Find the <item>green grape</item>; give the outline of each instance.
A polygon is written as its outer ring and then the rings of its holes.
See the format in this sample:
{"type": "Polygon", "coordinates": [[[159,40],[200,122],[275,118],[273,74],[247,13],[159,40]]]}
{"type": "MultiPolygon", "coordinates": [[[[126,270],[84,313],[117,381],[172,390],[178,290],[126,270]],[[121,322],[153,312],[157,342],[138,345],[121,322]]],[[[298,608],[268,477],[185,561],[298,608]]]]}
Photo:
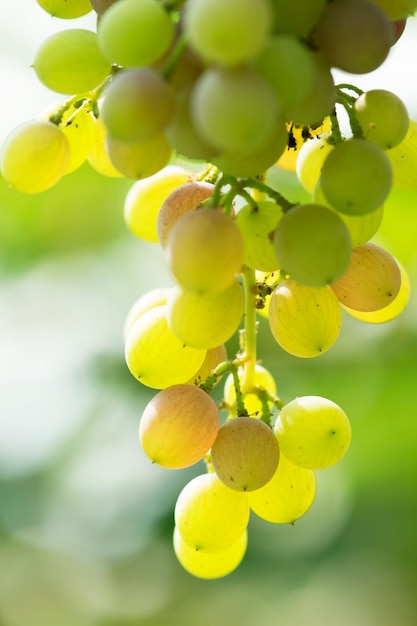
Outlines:
{"type": "Polygon", "coordinates": [[[137,319],[128,333],[125,344],[125,357],[128,368],[132,375],[144,385],[152,388],[161,389],[188,381],[200,368],[206,355],[206,350],[196,349],[185,345],[175,336],[169,328],[166,317],[166,306],[155,306],[144,313],[137,319]]]}
{"type": "Polygon", "coordinates": [[[373,142],[380,146],[383,150],[388,150],[398,145],[406,136],[409,126],[409,118],[407,109],[402,100],[392,92],[381,89],[373,89],[365,92],[358,97],[354,104],[353,110],[361,128],[365,139],[373,142]]]}
{"type": "Polygon", "coordinates": [[[320,175],[323,164],[327,156],[333,148],[333,144],[326,141],[331,133],[327,133],[322,135],[318,135],[306,141],[301,147],[299,151],[296,163],[296,170],[297,178],[305,189],[312,194],[320,175]]]}
{"type": "Polygon", "coordinates": [[[244,259],[245,265],[251,268],[266,271],[272,271],[278,269],[279,265],[271,235],[274,231],[283,214],[281,207],[274,202],[270,201],[259,201],[256,205],[246,204],[237,212],[235,221],[242,234],[244,245],[244,259]]]}
{"type": "Polygon", "coordinates": [[[247,527],[249,519],[249,505],[246,493],[235,491],[226,486],[214,473],[199,475],[191,480],[180,493],[176,503],[174,515],[177,528],[183,540],[194,550],[214,553],[230,548],[242,535],[247,527]]]}
{"type": "Polygon", "coordinates": [[[123,175],[120,171],[116,169],[110,159],[106,149],[107,130],[103,123],[102,118],[94,118],[94,133],[93,144],[87,158],[88,162],[94,170],[105,176],[114,178],[123,177],[123,175]]]}
{"type": "MultiPolygon", "coordinates": [[[[191,384],[195,384],[197,385],[205,381],[211,374],[213,369],[223,362],[227,360],[227,353],[226,346],[223,344],[207,350],[206,356],[200,368],[187,383],[191,384]]],[[[218,384],[220,381],[220,376],[214,384],[218,384]]]]}
{"type": "Polygon", "coordinates": [[[284,151],[288,140],[288,135],[284,121],[277,118],[277,124],[274,131],[261,146],[253,150],[226,151],[212,157],[211,162],[226,174],[238,177],[255,177],[266,171],[275,164],[277,160],[284,151]]]}
{"type": "Polygon", "coordinates": [[[210,67],[196,80],[191,97],[191,116],[197,132],[207,143],[220,151],[229,151],[234,152],[241,151],[250,152],[262,147],[276,128],[280,111],[274,92],[267,82],[260,76],[249,69],[225,70],[218,68],[210,67]]]}
{"type": "Polygon", "coordinates": [[[316,25],[325,6],[327,0],[298,0],[295,2],[292,0],[271,0],[272,10],[273,8],[275,30],[280,33],[290,34],[299,37],[306,38],[316,25]]]}
{"type": "Polygon", "coordinates": [[[198,133],[191,117],[190,102],[192,90],[192,86],[188,86],[176,94],[176,107],[172,118],[165,131],[168,139],[172,147],[180,154],[190,159],[210,161],[218,151],[207,143],[198,133]]]}
{"type": "Polygon", "coordinates": [[[220,428],[211,450],[211,462],[216,474],[225,485],[232,489],[239,491],[252,491],[260,488],[269,482],[277,469],[279,460],[279,448],[277,440],[271,428],[261,420],[241,416],[226,421],[220,428]]]}
{"type": "Polygon", "coordinates": [[[205,61],[227,67],[239,66],[255,55],[261,47],[269,32],[271,23],[270,3],[266,0],[230,0],[226,3],[221,0],[188,0],[185,6],[184,23],[184,30],[188,43],[205,61]]]}
{"type": "Polygon", "coordinates": [[[144,240],[156,243],[158,242],[157,228],[157,221],[160,208],[165,200],[174,190],[187,181],[189,175],[182,166],[168,165],[160,171],[147,178],[137,181],[130,189],[125,199],[124,210],[124,214],[125,220],[130,230],[137,236],[144,240]]]}
{"type": "Polygon", "coordinates": [[[365,312],[352,309],[342,305],[345,311],[352,317],[366,323],[375,324],[379,324],[388,322],[399,316],[405,309],[409,301],[410,293],[410,281],[405,269],[398,263],[401,275],[401,282],[399,290],[397,294],[390,304],[378,310],[365,312]]]}
{"type": "Polygon", "coordinates": [[[367,243],[353,249],[351,261],[349,267],[343,276],[331,286],[339,301],[344,305],[357,311],[370,312],[380,310],[392,303],[400,290],[401,282],[401,273],[398,263],[387,251],[373,243],[367,243]]]}
{"type": "Polygon", "coordinates": [[[3,144],[0,159],[0,168],[3,176],[10,187],[25,193],[38,193],[46,190],[55,185],[65,173],[70,159],[70,148],[68,140],[60,128],[51,122],[37,119],[21,124],[10,133],[3,144]]]}
{"type": "Polygon", "coordinates": [[[243,240],[239,229],[231,217],[212,208],[204,208],[184,214],[176,223],[170,231],[165,249],[169,266],[173,275],[182,287],[198,293],[219,293],[229,287],[243,267],[244,253],[243,240]]]}
{"type": "Polygon", "coordinates": [[[215,185],[202,181],[189,181],[179,186],[168,195],[162,204],[158,214],[156,228],[159,242],[164,249],[170,232],[172,227],[181,216],[197,208],[201,202],[209,198],[212,194],[215,185]]]}
{"type": "Polygon", "coordinates": [[[342,318],[340,304],[333,291],[329,286],[315,288],[302,285],[291,279],[285,279],[275,290],[270,298],[268,319],[271,331],[278,344],[286,351],[295,356],[303,358],[309,358],[321,355],[329,349],[335,342],[340,332],[342,318]]]}
{"type": "Polygon", "coordinates": [[[417,189],[417,121],[410,119],[409,126],[406,136],[400,144],[387,152],[388,157],[392,166],[393,172],[393,188],[400,190],[413,190],[417,189]]]}
{"type": "Polygon", "coordinates": [[[133,325],[142,314],[157,306],[165,305],[167,301],[170,288],[158,287],[160,288],[155,288],[141,295],[133,304],[128,311],[125,321],[123,334],[125,341],[128,334],[133,325]]]}
{"type": "Polygon", "coordinates": [[[249,504],[252,511],[259,517],[271,523],[280,524],[292,524],[309,510],[314,500],[316,492],[316,479],[314,471],[302,468],[290,462],[285,456],[281,453],[278,467],[272,479],[263,487],[256,491],[248,493],[249,504]]]}
{"type": "Polygon", "coordinates": [[[63,19],[72,19],[80,17],[88,13],[93,9],[90,0],[37,0],[38,4],[47,12],[54,17],[57,17],[63,19]]]}
{"type": "Polygon", "coordinates": [[[373,0],[376,4],[380,6],[387,14],[391,20],[398,20],[402,18],[405,18],[415,12],[417,8],[417,0],[373,0]]]}
{"type": "Polygon", "coordinates": [[[315,67],[315,75],[314,82],[312,87],[304,98],[287,107],[285,112],[288,120],[299,126],[307,125],[315,128],[322,125],[325,118],[332,114],[334,110],[336,95],[336,89],[329,64],[320,52],[315,52],[312,57],[315,67]]]}
{"type": "Polygon", "coordinates": [[[253,67],[270,85],[274,91],[280,105],[285,114],[295,105],[306,97],[313,88],[316,72],[314,56],[306,44],[287,34],[281,34],[269,38],[253,62],[253,67]]]}
{"type": "Polygon", "coordinates": [[[158,0],[122,0],[109,7],[99,22],[97,33],[99,46],[102,52],[112,63],[124,66],[144,66],[152,64],[164,55],[168,50],[174,38],[174,25],[169,14],[158,0]]]}
{"type": "Polygon", "coordinates": [[[281,268],[295,280],[302,284],[313,287],[320,287],[332,283],[344,274],[349,265],[352,247],[349,232],[341,218],[333,211],[323,206],[315,204],[305,204],[294,207],[287,211],[279,222],[274,234],[274,245],[277,258],[281,268]]]}
{"type": "MultiPolygon", "coordinates": [[[[243,367],[239,369],[238,375],[245,407],[250,417],[262,417],[263,411],[263,407],[259,393],[266,392],[274,396],[277,392],[275,380],[270,372],[264,367],[256,362],[253,377],[253,384],[249,386],[245,383],[245,376],[243,367]]],[[[229,413],[231,417],[237,417],[236,394],[233,375],[229,374],[226,379],[224,386],[224,399],[229,413]]],[[[269,408],[273,405],[269,400],[267,404],[269,408]]]]}
{"type": "Polygon", "coordinates": [[[143,179],[151,176],[157,173],[167,165],[172,155],[172,150],[164,134],[160,134],[136,143],[122,141],[114,138],[108,135],[106,141],[106,150],[112,163],[125,177],[137,180],[143,179]]]}
{"type": "Polygon", "coordinates": [[[215,579],[223,577],[229,574],[239,566],[245,554],[247,546],[247,530],[244,531],[238,540],[229,547],[218,552],[205,552],[201,550],[196,550],[189,546],[181,536],[177,528],[175,526],[173,538],[173,543],[175,555],[182,566],[186,571],[196,577],[204,579],[215,579]]]}
{"type": "Polygon", "coordinates": [[[146,405],[141,417],[139,427],[139,439],[143,450],[152,462],[169,469],[180,469],[191,466],[201,460],[207,453],[214,443],[219,429],[219,417],[216,403],[207,393],[198,387],[187,384],[177,384],[164,389],[155,395],[151,401],[146,405]]]}
{"type": "Polygon", "coordinates": [[[277,419],[274,429],[282,455],[288,458],[294,464],[304,469],[317,470],[332,466],[342,458],[348,450],[351,439],[351,426],[348,418],[344,411],[335,403],[325,398],[318,396],[305,396],[296,398],[284,406],[277,419]]]}
{"type": "MultiPolygon", "coordinates": [[[[384,213],[384,207],[380,206],[379,208],[367,213],[359,215],[350,215],[343,213],[337,212],[338,216],[343,220],[349,232],[353,247],[361,245],[369,241],[377,232],[381,225],[384,213]]],[[[320,178],[315,185],[312,197],[313,202],[325,206],[330,209],[335,210],[326,200],[323,193],[320,178]]]]}
{"type": "Polygon", "coordinates": [[[240,282],[234,278],[232,283],[222,292],[200,294],[195,292],[183,289],[177,285],[172,288],[169,294],[167,302],[167,318],[169,326],[173,333],[185,344],[195,348],[208,349],[213,348],[229,340],[239,328],[244,309],[244,301],[243,292],[240,282]]]}
{"type": "Polygon", "coordinates": [[[314,43],[326,56],[330,65],[350,73],[361,74],[371,72],[379,67],[385,60],[390,50],[393,34],[391,22],[385,12],[373,2],[366,0],[334,0],[334,2],[328,3],[322,13],[314,34],[314,43]]]}
{"type": "Polygon", "coordinates": [[[157,72],[147,67],[124,70],[116,75],[107,89],[101,107],[101,113],[109,134],[118,139],[129,142],[143,141],[161,133],[169,123],[173,114],[175,103],[174,95],[171,87],[157,72]]]}
{"type": "Polygon", "coordinates": [[[32,65],[39,80],[48,88],[59,93],[68,94],[77,94],[92,90],[105,80],[111,70],[111,64],[102,54],[98,47],[96,33],[85,29],[70,29],[53,34],[44,41],[37,51],[32,65]]]}
{"type": "Polygon", "coordinates": [[[383,204],[390,190],[393,177],[390,161],[385,152],[378,145],[363,139],[349,139],[335,145],[333,149],[327,156],[322,167],[321,182],[323,193],[328,202],[338,211],[352,215],[360,215],[375,210],[383,204]]]}

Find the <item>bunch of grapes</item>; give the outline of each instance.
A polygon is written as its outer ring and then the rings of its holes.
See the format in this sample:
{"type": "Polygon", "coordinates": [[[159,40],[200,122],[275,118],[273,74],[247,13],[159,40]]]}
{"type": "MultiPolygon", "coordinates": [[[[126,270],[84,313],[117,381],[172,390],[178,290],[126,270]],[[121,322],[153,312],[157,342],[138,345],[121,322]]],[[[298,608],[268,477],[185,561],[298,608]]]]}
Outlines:
{"type": "Polygon", "coordinates": [[[32,66],[42,84],[66,98],[11,132],[1,151],[1,171],[11,187],[25,193],[43,192],[88,161],[101,175],[134,179],[123,206],[126,224],[139,239],[160,244],[174,283],[142,294],[128,312],[124,330],[126,363],[132,375],[142,384],[158,391],[141,416],[138,437],[151,462],[175,470],[204,461],[205,471],[186,484],[175,506],[174,550],[184,569],[201,578],[223,577],[237,567],[245,554],[250,511],[274,524],[293,523],[308,511],[316,494],[315,472],[332,466],[348,452],[352,430],[346,413],[331,400],[317,396],[300,396],[285,404],[278,395],[276,381],[257,357],[257,315],[267,317],[273,338],[284,351],[301,358],[319,357],[333,345],[341,331],[342,310],[365,323],[384,323],[398,316],[408,303],[409,283],[406,271],[390,253],[371,241],[383,220],[384,204],[392,188],[417,189],[416,165],[417,121],[410,120],[404,103],[394,93],[380,88],[364,92],[350,84],[335,85],[332,68],[359,75],[381,66],[405,28],[407,16],[417,8],[415,0],[181,0],[36,0],[46,11],[61,19],[77,18],[95,9],[97,30],[67,29],[48,38],[38,49],[32,66]],[[294,172],[312,198],[304,204],[289,202],[271,182],[269,174],[276,166],[294,172]],[[225,344],[239,331],[238,353],[228,356],[225,344]],[[220,403],[214,401],[212,391],[221,381],[224,389],[220,403]],[[349,121],[348,129],[341,130],[341,112],[349,121]]]}

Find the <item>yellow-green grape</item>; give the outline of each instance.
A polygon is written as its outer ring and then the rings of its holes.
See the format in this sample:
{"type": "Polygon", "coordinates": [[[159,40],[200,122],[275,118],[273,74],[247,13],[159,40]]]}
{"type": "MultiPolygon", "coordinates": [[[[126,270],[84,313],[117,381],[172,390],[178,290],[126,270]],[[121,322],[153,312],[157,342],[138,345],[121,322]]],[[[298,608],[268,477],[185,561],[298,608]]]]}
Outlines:
{"type": "Polygon", "coordinates": [[[237,279],[233,279],[231,285],[221,292],[202,294],[183,289],[177,285],[172,288],[168,296],[167,305],[167,319],[171,330],[184,344],[197,348],[206,349],[213,348],[229,340],[237,330],[240,324],[244,309],[244,299],[242,286],[237,279]]]}
{"type": "MultiPolygon", "coordinates": [[[[361,245],[369,241],[376,233],[381,225],[384,213],[384,206],[381,206],[373,211],[359,215],[349,215],[345,213],[337,212],[338,216],[343,220],[349,232],[353,247],[361,245]]],[[[312,196],[312,202],[325,206],[330,209],[335,210],[327,201],[323,193],[320,178],[316,184],[312,196]]]]}
{"type": "Polygon", "coordinates": [[[393,169],[393,188],[400,190],[413,190],[417,189],[417,120],[410,119],[409,126],[406,136],[400,144],[387,152],[387,154],[393,169]]]}
{"type": "Polygon", "coordinates": [[[326,133],[315,137],[305,142],[300,149],[296,164],[296,172],[298,179],[306,190],[312,193],[319,178],[324,161],[329,153],[333,149],[333,145],[327,141],[330,133],[326,133]]]}
{"type": "Polygon", "coordinates": [[[133,304],[129,310],[125,320],[124,329],[124,338],[126,339],[128,333],[133,325],[142,314],[155,307],[165,305],[167,301],[170,288],[160,287],[151,290],[141,295],[133,304]]]}
{"type": "Polygon", "coordinates": [[[248,493],[249,504],[252,511],[259,517],[271,523],[280,524],[292,524],[309,510],[314,500],[316,492],[316,477],[314,471],[302,468],[290,462],[285,456],[281,453],[277,470],[269,482],[259,490],[248,493]]]}
{"type": "Polygon", "coordinates": [[[38,193],[46,190],[55,185],[65,173],[70,159],[70,148],[68,140],[60,128],[53,123],[43,120],[33,120],[21,124],[9,134],[3,145],[0,157],[1,172],[9,186],[24,193],[38,193]]]}
{"type": "Polygon", "coordinates": [[[184,214],[196,209],[201,202],[209,198],[212,194],[215,185],[202,181],[189,181],[179,186],[170,193],[163,202],[161,206],[158,214],[156,227],[158,239],[162,247],[165,247],[168,236],[171,229],[175,222],[184,214]]]}
{"type": "Polygon", "coordinates": [[[91,167],[99,173],[105,176],[113,178],[118,178],[123,177],[123,174],[117,170],[111,161],[107,152],[106,147],[107,130],[103,123],[102,118],[94,118],[94,128],[95,126],[94,138],[92,147],[88,155],[87,160],[91,167]]]}
{"type": "Polygon", "coordinates": [[[143,450],[152,462],[169,469],[179,469],[191,466],[201,460],[212,446],[217,436],[219,425],[219,418],[217,406],[213,399],[204,391],[198,387],[187,384],[177,384],[162,390],[146,405],[141,417],[139,427],[139,439],[143,450]]]}
{"type": "Polygon", "coordinates": [[[372,243],[367,243],[353,249],[351,261],[348,269],[342,277],[330,286],[342,304],[352,309],[367,312],[376,311],[384,308],[394,301],[400,289],[401,283],[401,274],[399,265],[393,256],[383,248],[372,243]]]}
{"type": "Polygon", "coordinates": [[[296,126],[289,122],[286,123],[288,135],[292,138],[287,147],[276,163],[277,166],[286,171],[292,172],[296,172],[296,164],[299,152],[304,143],[315,136],[324,133],[326,133],[331,130],[331,123],[329,117],[325,117],[320,125],[313,129],[301,126],[296,126]]]}
{"type": "Polygon", "coordinates": [[[409,118],[406,106],[400,98],[395,94],[389,91],[382,89],[374,89],[365,92],[360,95],[355,102],[353,107],[356,118],[366,139],[375,143],[385,150],[388,150],[398,145],[405,137],[407,133],[409,125],[409,118]]]}
{"type": "Polygon", "coordinates": [[[110,135],[123,141],[132,142],[147,140],[154,136],[164,132],[173,115],[175,106],[175,99],[173,90],[169,83],[154,69],[147,67],[127,68],[116,75],[106,89],[100,108],[101,115],[110,135]]]}
{"type": "Polygon", "coordinates": [[[271,331],[276,341],[284,350],[297,357],[308,358],[318,356],[327,351],[335,342],[339,335],[342,321],[341,306],[330,286],[314,288],[302,285],[291,279],[285,279],[275,290],[270,299],[269,312],[269,323],[271,331]]]}
{"type": "Polygon", "coordinates": [[[47,12],[54,17],[57,17],[63,19],[72,19],[80,17],[87,14],[92,10],[92,6],[89,0],[37,0],[38,4],[47,12]]]}
{"type": "MultiPolygon", "coordinates": [[[[212,372],[213,369],[227,360],[227,351],[226,346],[223,344],[207,350],[206,356],[200,368],[188,382],[190,384],[199,384],[205,382],[212,372]]],[[[216,385],[220,382],[221,378],[219,376],[213,385],[216,385]]]]}
{"type": "MultiPolygon", "coordinates": [[[[259,396],[256,391],[260,392],[265,391],[274,396],[277,392],[275,380],[270,372],[264,367],[257,362],[255,365],[253,380],[253,385],[248,387],[242,385],[245,379],[244,372],[241,368],[238,372],[238,376],[241,383],[243,399],[245,407],[251,417],[261,417],[263,412],[263,405],[259,396]]],[[[237,415],[236,396],[233,374],[229,374],[225,380],[224,389],[224,399],[230,415],[234,417],[237,415]]],[[[268,402],[268,406],[271,407],[271,402],[268,402]]]]}
{"type": "Polygon", "coordinates": [[[142,66],[149,65],[155,62],[167,52],[174,38],[174,24],[168,11],[156,0],[141,0],[138,4],[137,0],[123,0],[123,2],[116,2],[107,10],[98,24],[98,44],[103,53],[112,63],[126,67],[133,66],[142,66]]]}
{"type": "Polygon", "coordinates": [[[212,66],[204,71],[194,84],[190,104],[191,117],[197,132],[209,144],[221,152],[252,152],[262,147],[275,130],[281,117],[279,105],[274,92],[268,83],[258,74],[246,67],[232,70],[227,70],[212,66]]]}
{"type": "Polygon", "coordinates": [[[175,554],[179,562],[187,572],[196,577],[204,579],[214,579],[221,578],[229,574],[236,569],[241,562],[246,552],[248,536],[246,529],[237,541],[229,547],[218,552],[206,552],[200,549],[198,550],[191,548],[184,540],[175,526],[173,538],[173,545],[175,554]]]}
{"type": "Polygon", "coordinates": [[[270,5],[267,0],[228,0],[227,4],[221,0],[188,0],[185,7],[184,18],[185,35],[190,45],[201,58],[208,62],[227,67],[233,67],[240,66],[256,54],[261,47],[271,28],[272,17],[270,5]]]}
{"type": "Polygon", "coordinates": [[[235,221],[242,234],[244,245],[244,257],[245,265],[251,268],[266,271],[272,271],[279,268],[279,263],[277,259],[273,242],[272,234],[276,228],[283,214],[281,207],[274,202],[270,201],[263,201],[255,203],[257,205],[246,204],[237,212],[235,221]]]}
{"type": "Polygon", "coordinates": [[[158,306],[152,308],[138,318],[128,333],[125,344],[125,356],[127,365],[133,376],[143,384],[152,388],[163,389],[172,385],[186,382],[196,373],[203,363],[206,354],[206,350],[192,348],[183,344],[172,332],[169,328],[166,317],[166,306],[158,306]]]}
{"type": "Polygon", "coordinates": [[[335,403],[329,399],[318,396],[306,396],[296,398],[284,406],[279,415],[273,428],[279,443],[281,454],[286,457],[294,464],[305,469],[315,470],[324,469],[337,463],[346,453],[349,447],[351,439],[351,427],[349,419],[343,410],[335,403]]]}
{"type": "Polygon", "coordinates": [[[401,275],[401,283],[399,291],[391,303],[381,309],[367,312],[362,311],[358,311],[342,305],[345,311],[351,316],[363,322],[374,324],[379,324],[388,322],[399,316],[404,310],[408,303],[410,295],[410,281],[407,272],[397,260],[401,275]]]}
{"type": "Polygon", "coordinates": [[[253,491],[262,487],[269,482],[277,469],[279,460],[279,446],[276,438],[271,428],[261,420],[241,416],[226,421],[219,429],[214,443],[212,447],[210,456],[212,465],[216,474],[225,485],[232,489],[239,491],[253,491]]]}
{"type": "Polygon", "coordinates": [[[392,180],[392,169],[390,161],[384,150],[377,145],[364,139],[351,138],[336,144],[327,156],[322,167],[321,178],[322,189],[326,199],[334,208],[343,213],[359,215],[375,210],[383,204],[391,188],[392,180]]]}
{"type": "Polygon", "coordinates": [[[85,29],[69,29],[53,34],[44,41],[37,51],[32,65],[39,80],[48,88],[59,93],[70,94],[76,94],[92,90],[102,83],[111,72],[111,63],[103,56],[98,47],[96,33],[85,29]]]}
{"type": "Polygon", "coordinates": [[[273,287],[279,278],[284,278],[279,271],[271,272],[263,272],[256,269],[256,280],[258,284],[262,285],[262,287],[268,287],[269,291],[261,298],[259,300],[257,308],[257,312],[263,317],[268,319],[269,311],[269,305],[271,296],[274,289],[273,287]]]}
{"type": "Polygon", "coordinates": [[[164,168],[168,163],[172,154],[172,150],[164,134],[159,134],[147,140],[136,143],[120,141],[108,135],[106,141],[106,149],[110,159],[117,170],[121,172],[125,177],[137,180],[146,178],[155,174],[164,168]]]}
{"type": "Polygon", "coordinates": [[[199,475],[194,478],[183,488],[177,500],[174,515],[177,528],[182,538],[193,550],[209,552],[218,552],[229,548],[238,541],[246,529],[248,524],[250,511],[246,493],[230,489],[213,473],[199,475]]]}
{"type": "Polygon", "coordinates": [[[373,2],[365,0],[347,2],[339,1],[328,3],[321,14],[313,36],[315,46],[325,54],[330,66],[355,74],[365,74],[378,68],[385,61],[390,49],[393,35],[393,31],[390,19],[385,12],[373,2]]]}
{"type": "Polygon", "coordinates": [[[170,269],[173,275],[182,287],[200,293],[218,293],[225,290],[235,280],[235,275],[242,270],[244,259],[244,249],[242,236],[239,229],[231,217],[213,208],[203,208],[183,215],[174,225],[170,231],[165,249],[170,269]]]}
{"type": "Polygon", "coordinates": [[[275,251],[279,264],[283,271],[302,284],[313,287],[320,287],[332,283],[344,274],[349,265],[352,247],[349,232],[345,224],[336,212],[323,206],[311,203],[296,206],[287,211],[279,222],[273,236],[273,242],[275,251]]]}
{"type": "Polygon", "coordinates": [[[178,187],[186,182],[189,175],[182,166],[168,165],[160,171],[149,177],[136,182],[129,191],[126,197],[124,207],[124,215],[126,223],[130,230],[137,236],[146,241],[158,243],[157,226],[158,214],[162,205],[168,196],[178,187]]]}

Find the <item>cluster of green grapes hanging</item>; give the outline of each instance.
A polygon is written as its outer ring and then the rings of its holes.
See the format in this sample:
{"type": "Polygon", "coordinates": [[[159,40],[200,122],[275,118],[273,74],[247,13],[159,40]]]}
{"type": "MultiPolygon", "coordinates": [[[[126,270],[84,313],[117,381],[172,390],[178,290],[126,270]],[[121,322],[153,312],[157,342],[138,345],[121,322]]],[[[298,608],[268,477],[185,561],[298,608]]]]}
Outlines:
{"type": "Polygon", "coordinates": [[[342,309],[363,322],[384,323],[399,315],[408,302],[409,286],[406,272],[390,253],[370,241],[379,229],[390,188],[417,188],[416,164],[417,122],[410,120],[404,103],[393,93],[379,88],[364,92],[349,84],[335,85],[332,67],[355,75],[371,72],[382,64],[405,28],[407,16],[417,8],[417,0],[156,0],[36,0],[46,11],[59,18],[76,18],[95,9],[98,31],[70,28],[51,36],[39,47],[32,66],[42,84],[66,98],[11,132],[1,151],[1,171],[11,187],[28,194],[44,191],[88,161],[102,175],[135,179],[125,201],[125,222],[140,239],[161,244],[174,284],[142,294],[126,316],[124,353],[130,373],[143,384],[158,391],[142,413],[139,429],[141,446],[152,462],[171,469],[185,468],[204,460],[206,471],[189,482],[179,495],[175,511],[174,550],[184,569],[201,578],[222,577],[236,568],[245,554],[250,511],[273,524],[292,523],[308,511],[315,497],[315,471],[332,466],[347,453],[352,431],[345,412],[330,399],[302,395],[285,404],[278,396],[275,379],[259,360],[256,350],[257,314],[268,318],[272,336],[283,350],[303,359],[321,355],[335,343],[341,329],[342,309]],[[290,203],[270,182],[269,172],[277,166],[294,172],[311,197],[309,204],[290,203]],[[227,356],[225,344],[239,330],[239,352],[227,356]],[[224,392],[220,407],[212,398],[213,387],[221,382],[224,392]],[[349,129],[341,130],[340,111],[349,120],[349,129]],[[228,411],[222,424],[219,409],[228,411]]]}

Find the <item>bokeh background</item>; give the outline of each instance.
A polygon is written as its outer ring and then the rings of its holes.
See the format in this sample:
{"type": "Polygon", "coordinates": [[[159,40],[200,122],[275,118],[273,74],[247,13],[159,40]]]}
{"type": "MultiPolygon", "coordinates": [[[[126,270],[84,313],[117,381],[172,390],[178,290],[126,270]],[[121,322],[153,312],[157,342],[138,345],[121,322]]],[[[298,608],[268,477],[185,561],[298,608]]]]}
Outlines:
{"type": "MultiPolygon", "coordinates": [[[[135,381],[126,368],[123,353],[123,325],[127,311],[136,298],[153,287],[172,285],[159,247],[136,240],[123,222],[123,198],[133,181],[103,178],[87,165],[37,197],[18,194],[0,180],[0,626],[253,626],[353,626],[415,626],[417,617],[417,191],[394,192],[387,203],[384,224],[375,240],[395,255],[408,270],[414,289],[408,309],[391,324],[371,327],[345,317],[340,340],[328,353],[315,360],[299,360],[282,352],[274,342],[263,319],[259,330],[259,357],[275,375],[282,398],[287,402],[297,395],[323,394],[341,405],[349,415],[353,429],[352,449],[339,465],[318,474],[318,494],[311,510],[293,526],[276,526],[251,518],[247,556],[237,571],[225,579],[208,582],[192,578],[179,567],[172,550],[173,509],[178,494],[189,479],[205,469],[201,466],[174,472],[152,466],[140,450],[136,434],[141,411],[154,392],[135,381]]],[[[58,97],[38,84],[30,65],[37,47],[51,32],[75,26],[95,28],[92,15],[69,23],[50,18],[33,0],[17,0],[0,5],[0,142],[18,124],[31,118],[58,97]]],[[[369,76],[348,78],[361,88],[379,87],[393,90],[405,101],[412,117],[417,116],[417,23],[413,18],[383,68],[369,76]]],[[[275,174],[289,194],[303,198],[292,177],[275,174]]]]}

